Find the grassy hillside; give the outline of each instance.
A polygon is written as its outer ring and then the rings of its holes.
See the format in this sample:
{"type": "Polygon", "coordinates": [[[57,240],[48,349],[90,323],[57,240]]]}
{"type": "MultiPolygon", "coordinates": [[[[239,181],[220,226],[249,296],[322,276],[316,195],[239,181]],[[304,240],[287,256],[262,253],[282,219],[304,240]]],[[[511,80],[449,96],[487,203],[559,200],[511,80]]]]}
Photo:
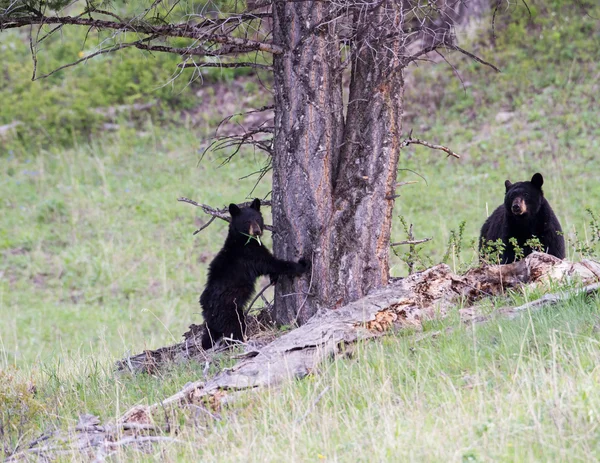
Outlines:
{"type": "MultiPolygon", "coordinates": [[[[263,157],[248,152],[221,169],[218,155],[198,161],[203,141],[220,118],[205,109],[223,101],[218,87],[157,89],[167,78],[162,66],[140,66],[140,55],[117,57],[62,73],[56,81],[27,82],[28,67],[18,36],[1,34],[0,53],[9,70],[0,77],[0,96],[23,103],[0,107],[1,124],[18,119],[33,124],[41,139],[28,137],[27,132],[0,142],[0,414],[3,426],[12,425],[9,437],[0,437],[0,448],[11,439],[31,439],[46,429],[71,425],[84,410],[109,420],[136,403],[151,403],[176,391],[186,382],[201,377],[202,365],[189,364],[155,376],[114,376],[111,362],[127,353],[177,342],[189,324],[201,321],[197,299],[203,285],[207,264],[225,238],[225,223],[216,223],[196,237],[191,233],[207,219],[193,207],[175,201],[181,195],[219,206],[244,199],[254,185],[255,178],[239,179],[263,166],[263,157]],[[141,117],[118,116],[119,130],[108,134],[85,122],[89,108],[143,102],[154,97],[162,108],[187,109],[189,105],[202,105],[193,122],[184,118],[173,124],[161,111],[141,117]],[[82,103],[109,71],[138,86],[115,89],[115,96],[82,103]],[[26,410],[19,408],[30,380],[38,387],[26,410]],[[9,420],[6,410],[32,418],[24,426],[9,420]]],[[[273,390],[246,394],[233,408],[220,411],[222,420],[202,420],[199,428],[185,427],[179,437],[186,445],[166,444],[154,448],[164,461],[206,460],[459,461],[561,461],[598,459],[597,423],[600,410],[598,383],[598,300],[573,299],[564,305],[511,322],[498,320],[475,328],[460,327],[454,317],[425,326],[426,333],[452,326],[455,331],[416,343],[411,335],[390,336],[381,342],[359,346],[355,359],[333,361],[314,377],[273,390]]],[[[420,267],[444,260],[459,271],[474,263],[473,242],[486,215],[502,201],[505,179],[526,180],[538,171],[545,175],[545,192],[569,237],[568,258],[600,255],[598,223],[586,209],[600,217],[600,119],[597,114],[600,79],[600,8],[594,5],[586,16],[569,2],[553,1],[531,6],[531,18],[522,6],[497,18],[495,40],[486,31],[462,44],[503,69],[500,75],[455,53],[446,56],[460,74],[459,79],[444,60],[412,68],[406,100],[406,133],[449,146],[463,155],[460,160],[446,159],[442,152],[411,148],[402,153],[398,180],[420,182],[402,187],[396,204],[393,240],[405,239],[402,222],[413,224],[416,237],[434,237],[418,253],[420,267]]],[[[242,109],[244,91],[260,101],[266,93],[245,81],[235,83],[239,90],[231,109],[242,109]]],[[[406,275],[405,248],[392,258],[392,275],[406,275]]],[[[118,453],[117,461],[151,460],[159,455],[118,453]]],[[[518,304],[539,294],[513,294],[495,304],[518,304]]],[[[67,40],[52,53],[78,53],[67,40]]],[[[254,194],[261,197],[271,189],[266,181],[254,194]]]]}

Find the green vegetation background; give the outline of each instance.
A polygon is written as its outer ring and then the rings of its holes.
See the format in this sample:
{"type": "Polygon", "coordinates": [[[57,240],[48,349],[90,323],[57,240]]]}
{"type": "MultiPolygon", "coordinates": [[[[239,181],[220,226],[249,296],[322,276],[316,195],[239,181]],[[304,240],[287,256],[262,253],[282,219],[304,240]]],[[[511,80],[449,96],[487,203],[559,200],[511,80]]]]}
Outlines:
{"type": "MultiPolygon", "coordinates": [[[[0,137],[0,370],[0,399],[8,410],[25,382],[33,380],[38,388],[27,438],[50,427],[71,425],[80,412],[95,413],[108,420],[132,405],[161,399],[201,375],[202,365],[186,365],[158,377],[114,377],[111,363],[126,354],[177,342],[189,324],[201,321],[197,299],[203,286],[207,264],[220,247],[227,229],[222,222],[193,237],[192,232],[207,219],[196,208],[175,201],[180,195],[218,206],[245,199],[257,177],[241,178],[265,165],[264,155],[246,151],[221,168],[222,154],[198,158],[225,110],[234,112],[261,106],[269,98],[269,80],[229,70],[212,70],[191,83],[191,72],[176,76],[178,57],[127,51],[99,58],[31,83],[32,65],[26,33],[0,33],[0,124],[23,123],[0,137]],[[156,102],[149,111],[124,110],[113,117],[105,117],[107,107],[156,102]]],[[[572,460],[598,458],[597,418],[599,414],[597,300],[591,303],[575,298],[557,312],[542,312],[515,323],[495,322],[476,330],[462,329],[417,345],[408,337],[396,337],[359,349],[357,360],[333,362],[316,378],[272,392],[252,395],[223,422],[207,423],[200,437],[188,428],[189,446],[163,449],[169,459],[216,459],[274,461],[292,455],[301,460],[391,460],[572,460]]],[[[445,55],[456,71],[442,60],[412,68],[407,89],[405,131],[460,152],[461,160],[447,159],[443,152],[410,148],[401,153],[398,181],[419,181],[400,188],[392,240],[406,239],[401,219],[414,226],[415,236],[434,239],[418,249],[418,268],[444,260],[460,272],[476,261],[473,243],[486,216],[502,201],[504,180],[526,180],[539,170],[545,177],[545,191],[567,234],[569,260],[598,254],[598,228],[589,211],[600,215],[600,20],[600,8],[592,2],[530,2],[531,17],[522,4],[496,19],[496,38],[491,37],[489,22],[481,23],[479,33],[463,39],[466,47],[502,68],[500,75],[455,53],[445,55]]],[[[85,55],[98,44],[92,35],[82,47],[84,33],[64,31],[40,50],[40,73],[85,55]]],[[[407,275],[405,248],[392,257],[392,275],[407,275]]],[[[253,194],[263,198],[270,190],[268,176],[253,194]]],[[[495,304],[519,303],[535,295],[521,294],[495,304]]],[[[451,319],[426,327],[434,331],[457,323],[451,319]]]]}

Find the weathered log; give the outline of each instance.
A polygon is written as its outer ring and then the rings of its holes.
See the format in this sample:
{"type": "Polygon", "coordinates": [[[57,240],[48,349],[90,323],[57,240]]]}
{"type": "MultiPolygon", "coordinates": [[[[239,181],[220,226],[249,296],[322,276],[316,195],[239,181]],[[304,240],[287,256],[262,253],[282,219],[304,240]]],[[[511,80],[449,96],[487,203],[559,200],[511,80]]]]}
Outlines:
{"type": "MultiPolygon", "coordinates": [[[[163,407],[187,403],[197,403],[218,392],[276,385],[291,378],[301,378],[311,373],[324,360],[341,352],[345,346],[359,340],[376,337],[391,329],[411,328],[420,329],[423,320],[444,316],[460,299],[469,305],[483,297],[503,294],[505,290],[524,284],[544,284],[549,282],[575,279],[585,284],[600,281],[600,264],[590,261],[571,263],[543,253],[533,253],[525,259],[510,265],[485,266],[473,269],[461,276],[452,273],[447,265],[441,264],[422,272],[392,282],[386,287],[374,291],[365,297],[336,310],[328,310],[318,313],[304,325],[284,335],[262,348],[250,351],[237,365],[218,374],[208,381],[202,380],[188,384],[183,390],[158,404],[133,409],[122,417],[122,422],[138,421],[142,415],[149,423],[154,412],[163,411],[163,407]]],[[[182,346],[181,357],[188,347],[189,338],[182,346]]]]}

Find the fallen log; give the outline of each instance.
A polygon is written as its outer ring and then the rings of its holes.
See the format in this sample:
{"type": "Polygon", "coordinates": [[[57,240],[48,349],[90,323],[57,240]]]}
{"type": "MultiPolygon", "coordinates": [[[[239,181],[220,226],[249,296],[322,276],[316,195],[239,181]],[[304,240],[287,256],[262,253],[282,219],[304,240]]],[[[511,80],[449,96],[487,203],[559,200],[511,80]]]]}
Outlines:
{"type": "MultiPolygon", "coordinates": [[[[341,353],[345,346],[357,341],[376,337],[391,329],[411,328],[420,330],[422,321],[443,316],[461,300],[467,307],[483,297],[503,294],[506,290],[524,284],[546,284],[553,281],[577,280],[585,284],[600,281],[600,264],[586,260],[575,263],[564,261],[543,253],[534,253],[521,261],[507,265],[485,266],[473,269],[461,276],[452,273],[447,265],[441,264],[406,278],[394,280],[386,287],[374,291],[365,297],[339,309],[320,312],[304,325],[284,335],[262,348],[252,350],[233,367],[223,371],[208,381],[200,380],[189,384],[179,392],[157,404],[134,408],[122,416],[121,422],[152,422],[152,415],[168,406],[176,406],[187,403],[197,403],[222,391],[232,391],[257,387],[273,386],[292,378],[301,378],[311,373],[323,360],[341,353]]],[[[178,345],[171,347],[176,359],[189,358],[188,353],[193,351],[187,343],[199,344],[193,337],[178,345]]]]}

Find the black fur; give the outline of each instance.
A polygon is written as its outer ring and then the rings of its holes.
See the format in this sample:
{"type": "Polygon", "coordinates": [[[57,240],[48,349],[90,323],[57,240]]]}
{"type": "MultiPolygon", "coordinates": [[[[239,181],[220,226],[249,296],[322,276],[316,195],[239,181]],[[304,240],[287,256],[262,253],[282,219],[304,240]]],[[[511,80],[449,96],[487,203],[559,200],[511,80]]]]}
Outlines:
{"type": "Polygon", "coordinates": [[[515,261],[515,253],[514,246],[509,243],[509,238],[516,238],[518,245],[524,252],[525,257],[533,251],[529,246],[525,246],[525,242],[535,236],[539,239],[543,246],[544,251],[561,259],[565,258],[565,245],[561,226],[550,205],[543,195],[542,187],[543,183],[543,176],[537,172],[530,181],[512,183],[507,179],[505,183],[506,191],[504,204],[498,207],[485,222],[481,229],[479,246],[480,254],[483,244],[501,239],[504,244],[504,250],[501,260],[502,264],[510,263],[515,261]],[[525,207],[525,212],[521,209],[525,207]]]}
{"type": "Polygon", "coordinates": [[[277,259],[262,245],[254,238],[249,238],[248,234],[256,237],[261,235],[264,228],[263,218],[260,212],[260,199],[255,199],[250,207],[239,208],[236,204],[230,204],[229,209],[232,218],[227,238],[223,247],[210,264],[206,286],[200,297],[200,301],[206,329],[202,339],[202,348],[207,349],[212,347],[217,340],[224,336],[243,341],[246,327],[244,308],[254,292],[256,279],[261,275],[270,275],[272,283],[276,281],[279,275],[298,275],[307,271],[309,264],[302,258],[298,263],[277,259]]]}

